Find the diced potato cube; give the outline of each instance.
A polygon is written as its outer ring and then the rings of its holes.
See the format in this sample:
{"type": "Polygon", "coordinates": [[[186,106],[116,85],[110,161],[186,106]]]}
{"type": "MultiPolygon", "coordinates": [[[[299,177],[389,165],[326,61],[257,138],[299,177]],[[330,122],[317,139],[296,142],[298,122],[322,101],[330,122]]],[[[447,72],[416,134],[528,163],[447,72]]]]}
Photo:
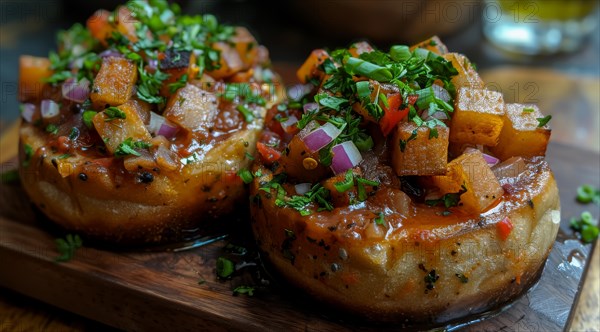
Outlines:
{"type": "Polygon", "coordinates": [[[160,95],[168,98],[174,91],[173,84],[179,82],[186,74],[188,81],[196,78],[197,74],[196,57],[194,53],[189,51],[184,51],[172,49],[164,51],[165,58],[160,61],[160,70],[169,75],[167,79],[163,81],[160,90],[160,95]]]}
{"type": "Polygon", "coordinates": [[[138,76],[137,67],[134,63],[123,58],[109,57],[103,60],[101,67],[95,79],[90,97],[94,105],[97,109],[104,108],[108,105],[113,106],[124,104],[131,96],[138,76]]]}
{"type": "Polygon", "coordinates": [[[134,142],[140,141],[150,142],[151,136],[139,114],[143,112],[144,105],[140,102],[136,100],[130,100],[123,104],[116,107],[125,114],[125,118],[115,117],[109,117],[106,110],[95,115],[92,121],[96,130],[103,140],[109,152],[114,154],[120,143],[131,137],[134,142]]]}
{"type": "Polygon", "coordinates": [[[501,132],[498,145],[489,149],[498,157],[503,160],[516,156],[527,157],[540,156],[544,156],[551,133],[549,126],[538,127],[539,123],[538,118],[543,118],[544,116],[536,105],[520,104],[506,104],[504,119],[504,125],[501,132]]]}
{"type": "Polygon", "coordinates": [[[471,63],[464,55],[456,53],[449,53],[442,56],[452,63],[453,67],[458,71],[458,75],[452,77],[451,81],[457,90],[463,87],[467,87],[471,88],[482,89],[484,88],[484,83],[475,69],[471,63]]]}
{"type": "Polygon", "coordinates": [[[486,90],[467,88],[460,88],[455,101],[455,107],[451,122],[450,133],[450,141],[454,143],[463,144],[480,144],[488,146],[494,146],[498,143],[498,139],[503,125],[504,104],[502,94],[498,92],[486,90]]]}
{"type": "Polygon", "coordinates": [[[214,124],[218,111],[218,100],[215,94],[203,90],[192,84],[186,84],[186,86],[180,89],[174,94],[170,98],[163,114],[164,117],[180,126],[190,134],[201,140],[207,137],[210,129],[214,124]]]}
{"type": "Polygon", "coordinates": [[[372,46],[367,42],[366,41],[363,41],[352,44],[348,50],[352,56],[357,58],[363,53],[368,53],[373,51],[374,50],[372,46]]]}
{"type": "Polygon", "coordinates": [[[212,47],[220,52],[219,63],[219,68],[207,72],[207,74],[214,78],[218,80],[226,78],[240,71],[244,68],[244,64],[240,56],[235,48],[224,42],[217,42],[212,45],[212,47]]]}
{"type": "Polygon", "coordinates": [[[449,129],[444,126],[436,126],[437,136],[430,137],[431,130],[427,127],[418,127],[412,122],[401,122],[397,127],[394,137],[392,152],[392,165],[397,175],[401,176],[412,175],[434,175],[445,174],[447,170],[447,159],[449,139],[449,129]]]}
{"type": "Polygon", "coordinates": [[[441,55],[448,53],[448,50],[445,44],[444,45],[438,36],[433,36],[433,37],[411,46],[410,49],[412,51],[417,48],[420,48],[428,50],[436,54],[441,55]]]}
{"type": "Polygon", "coordinates": [[[318,68],[328,57],[329,59],[329,54],[325,50],[321,49],[313,50],[307,59],[297,71],[297,77],[301,83],[307,83],[311,79],[315,77],[320,78],[323,73],[319,73],[318,68]]]}
{"type": "Polygon", "coordinates": [[[467,189],[460,197],[460,205],[467,211],[474,213],[478,213],[483,211],[489,207],[504,194],[503,190],[499,182],[488,164],[479,150],[468,150],[464,154],[448,163],[448,172],[442,176],[434,176],[432,179],[433,183],[440,189],[443,194],[453,193],[457,193],[463,190],[467,189]]]}
{"type": "Polygon", "coordinates": [[[44,92],[48,84],[44,83],[43,80],[51,76],[53,71],[50,68],[50,61],[46,58],[23,55],[19,59],[19,87],[18,97],[21,102],[42,100],[45,97],[44,92]]]}
{"type": "Polygon", "coordinates": [[[244,65],[244,69],[248,69],[253,65],[257,58],[258,54],[258,44],[256,40],[252,34],[244,27],[235,27],[235,33],[230,40],[235,44],[235,47],[244,65]]]}

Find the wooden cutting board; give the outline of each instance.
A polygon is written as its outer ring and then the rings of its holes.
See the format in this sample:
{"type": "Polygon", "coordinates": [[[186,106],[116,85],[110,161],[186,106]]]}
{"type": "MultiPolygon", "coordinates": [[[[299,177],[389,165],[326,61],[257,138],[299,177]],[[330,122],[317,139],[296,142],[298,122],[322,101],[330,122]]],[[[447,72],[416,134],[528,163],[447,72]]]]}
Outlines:
{"type": "MultiPolygon", "coordinates": [[[[225,254],[226,239],[199,248],[180,252],[150,252],[141,250],[117,251],[86,245],[77,251],[74,259],[66,263],[55,263],[57,254],[54,238],[62,234],[32,208],[19,184],[1,184],[0,191],[0,285],[92,319],[126,330],[222,330],[229,329],[249,331],[271,330],[308,331],[326,331],[350,328],[363,331],[397,329],[399,325],[375,325],[353,319],[351,315],[333,313],[327,308],[275,278],[269,286],[261,286],[252,297],[244,295],[234,296],[232,291],[236,286],[255,282],[254,278],[245,274],[226,281],[218,281],[215,275],[216,259],[225,254]]],[[[592,245],[583,245],[575,239],[568,226],[568,219],[590,209],[598,216],[597,206],[581,206],[574,201],[577,185],[584,183],[599,185],[600,158],[597,154],[554,143],[549,149],[548,159],[555,173],[559,185],[562,205],[562,219],[560,233],[538,284],[525,295],[501,312],[492,313],[490,318],[466,326],[467,330],[494,331],[506,328],[513,330],[564,330],[569,326],[582,282],[588,267],[592,245]]],[[[235,239],[252,250],[251,240],[243,236],[235,239]]]]}

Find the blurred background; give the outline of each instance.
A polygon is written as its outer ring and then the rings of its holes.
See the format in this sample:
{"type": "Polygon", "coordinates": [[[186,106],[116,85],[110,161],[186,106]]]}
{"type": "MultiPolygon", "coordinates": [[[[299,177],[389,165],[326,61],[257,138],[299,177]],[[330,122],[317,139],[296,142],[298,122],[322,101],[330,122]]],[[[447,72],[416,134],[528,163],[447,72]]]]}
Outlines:
{"type": "MultiPolygon", "coordinates": [[[[344,47],[355,41],[367,40],[380,49],[387,50],[392,44],[413,44],[437,33],[452,51],[463,53],[477,66],[488,88],[503,92],[506,102],[537,103],[545,114],[552,114],[552,141],[596,152],[600,151],[600,57],[599,0],[396,0],[300,0],[278,1],[243,0],[178,0],[185,14],[213,13],[223,23],[247,26],[261,44],[267,46],[276,68],[292,73],[313,49],[344,47]]],[[[5,132],[19,117],[17,99],[18,59],[21,54],[45,56],[55,47],[55,34],[60,29],[66,29],[76,22],[83,22],[98,8],[113,10],[122,1],[76,0],[0,0],[0,133],[5,132]]],[[[33,309],[48,315],[50,322],[64,328],[66,324],[89,328],[94,326],[47,308],[33,309]]],[[[0,308],[21,307],[31,310],[31,302],[0,289],[0,308]]],[[[597,314],[598,299],[596,290],[593,300],[597,314]]]]}

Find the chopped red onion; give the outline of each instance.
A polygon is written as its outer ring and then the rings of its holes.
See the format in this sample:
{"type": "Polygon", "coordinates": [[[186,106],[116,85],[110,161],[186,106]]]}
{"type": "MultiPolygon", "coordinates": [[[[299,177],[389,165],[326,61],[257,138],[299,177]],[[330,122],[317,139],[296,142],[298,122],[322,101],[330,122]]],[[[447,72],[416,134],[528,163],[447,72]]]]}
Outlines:
{"type": "Polygon", "coordinates": [[[158,132],[162,125],[166,120],[167,119],[153,112],[150,112],[150,120],[148,125],[147,128],[149,132],[154,134],[158,132]]]}
{"type": "Polygon", "coordinates": [[[151,70],[156,70],[158,67],[158,60],[156,59],[149,59],[148,62],[148,68],[153,69],[151,70]]]}
{"type": "Polygon", "coordinates": [[[347,141],[340,144],[333,146],[332,150],[333,156],[332,161],[331,168],[335,174],[339,174],[344,172],[356,166],[362,160],[362,156],[358,149],[352,141],[347,141]]]}
{"type": "Polygon", "coordinates": [[[67,80],[62,86],[62,92],[63,98],[79,103],[83,103],[84,101],[88,99],[90,91],[89,87],[90,83],[85,77],[78,82],[72,79],[67,80]]]}
{"type": "Polygon", "coordinates": [[[432,87],[434,94],[435,97],[446,102],[450,101],[451,97],[448,91],[442,87],[436,84],[433,84],[432,87]]]}
{"type": "Polygon", "coordinates": [[[280,123],[281,126],[283,130],[287,133],[293,133],[295,129],[296,127],[297,129],[296,123],[298,122],[298,118],[296,116],[292,115],[290,115],[286,120],[280,123]]]}
{"type": "Polygon", "coordinates": [[[318,104],[314,102],[310,102],[312,103],[308,103],[303,106],[303,109],[305,113],[309,113],[309,112],[318,110],[319,108],[318,104]]]}
{"type": "Polygon", "coordinates": [[[160,136],[164,136],[164,137],[169,139],[173,137],[174,137],[178,130],[177,126],[165,121],[160,127],[160,128],[156,134],[160,136]]]}
{"type": "Polygon", "coordinates": [[[489,166],[493,166],[499,163],[499,159],[490,155],[483,153],[483,156],[486,161],[487,162],[489,166]]]}
{"type": "Polygon", "coordinates": [[[341,134],[341,130],[331,123],[327,122],[322,126],[316,129],[307,135],[302,139],[308,149],[312,152],[316,152],[318,151],[330,143],[341,134]]]}
{"type": "Polygon", "coordinates": [[[149,132],[158,136],[163,136],[166,138],[173,138],[178,130],[177,126],[167,121],[164,117],[153,112],[150,112],[150,122],[147,128],[149,132]]]}
{"type": "Polygon", "coordinates": [[[295,185],[295,190],[298,195],[303,195],[310,191],[312,184],[310,183],[302,183],[295,185]]]}
{"type": "Polygon", "coordinates": [[[26,122],[31,123],[35,112],[35,105],[30,103],[25,103],[27,104],[22,104],[22,109],[21,116],[26,122]]]}
{"type": "Polygon", "coordinates": [[[313,90],[314,86],[311,84],[298,84],[291,86],[288,90],[288,95],[290,99],[298,101],[308,94],[313,90]]]}
{"type": "Polygon", "coordinates": [[[123,57],[123,55],[119,52],[115,50],[111,49],[108,49],[104,51],[100,53],[99,52],[99,56],[104,59],[104,58],[111,57],[123,57]]]}
{"type": "Polygon", "coordinates": [[[59,115],[59,105],[55,102],[54,101],[49,99],[46,99],[41,101],[41,114],[43,119],[49,119],[59,115]]]}

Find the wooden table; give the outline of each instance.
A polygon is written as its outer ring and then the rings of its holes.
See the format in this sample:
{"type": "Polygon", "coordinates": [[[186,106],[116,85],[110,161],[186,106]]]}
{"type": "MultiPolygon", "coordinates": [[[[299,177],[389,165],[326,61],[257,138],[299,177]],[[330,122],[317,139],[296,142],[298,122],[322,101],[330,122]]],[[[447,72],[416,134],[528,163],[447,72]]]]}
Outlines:
{"type": "MultiPolygon", "coordinates": [[[[600,132],[599,128],[600,118],[600,81],[597,79],[569,76],[546,70],[518,70],[511,68],[500,68],[492,71],[484,72],[482,76],[490,89],[502,91],[507,102],[526,102],[537,103],[544,113],[554,115],[551,124],[553,129],[552,140],[585,149],[595,153],[600,152],[600,132]]],[[[0,331],[58,330],[63,331],[106,330],[111,328],[72,314],[4,289],[0,289],[0,331]]],[[[572,331],[596,331],[600,326],[599,296],[600,292],[600,255],[596,249],[583,289],[572,325],[572,331]]],[[[0,162],[8,160],[16,154],[16,140],[17,126],[11,126],[3,135],[0,141],[0,162]]]]}

